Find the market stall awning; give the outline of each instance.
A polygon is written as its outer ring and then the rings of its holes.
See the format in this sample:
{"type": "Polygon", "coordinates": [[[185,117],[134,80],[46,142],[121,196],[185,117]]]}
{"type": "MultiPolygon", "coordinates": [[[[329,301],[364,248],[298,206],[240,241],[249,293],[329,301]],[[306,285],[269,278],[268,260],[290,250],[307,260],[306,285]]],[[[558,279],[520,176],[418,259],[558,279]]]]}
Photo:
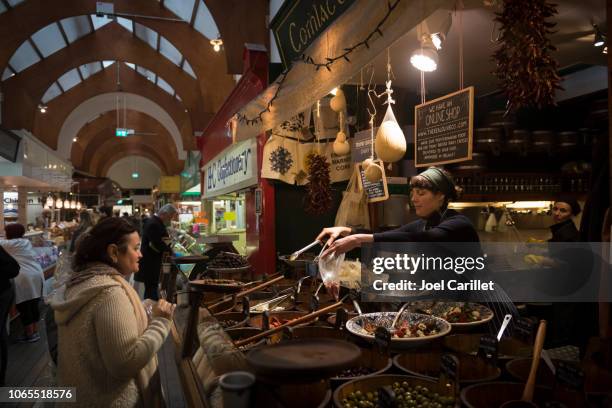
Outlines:
{"type": "Polygon", "coordinates": [[[255,136],[271,129],[310,107],[315,101],[325,96],[335,87],[346,82],[358,73],[360,69],[436,10],[454,8],[456,2],[452,0],[398,0],[382,1],[358,0],[303,52],[315,62],[326,63],[328,59],[342,55],[347,48],[356,47],[347,56],[336,61],[327,68],[300,61],[296,61],[283,79],[283,75],[237,113],[237,140],[243,140],[255,136]],[[368,38],[367,45],[354,46],[368,38]],[[277,93],[279,80],[282,84],[277,93]],[[395,8],[389,12],[390,5],[395,8]],[[269,105],[271,98],[274,102],[269,105]]]}

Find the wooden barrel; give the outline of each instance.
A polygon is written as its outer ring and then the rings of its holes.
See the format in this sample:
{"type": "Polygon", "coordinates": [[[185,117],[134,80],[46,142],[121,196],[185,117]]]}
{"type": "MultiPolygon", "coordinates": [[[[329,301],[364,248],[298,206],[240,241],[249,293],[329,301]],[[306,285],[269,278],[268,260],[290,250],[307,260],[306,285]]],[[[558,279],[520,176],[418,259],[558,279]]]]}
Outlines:
{"type": "Polygon", "coordinates": [[[388,355],[380,353],[379,351],[374,348],[361,348],[361,356],[354,366],[335,377],[330,378],[330,383],[333,390],[345,383],[353,380],[385,374],[392,366],[392,359],[388,357],[388,355]],[[357,375],[353,376],[348,373],[348,370],[360,369],[358,368],[367,368],[372,370],[370,373],[357,375]]]}
{"type": "MultiPolygon", "coordinates": [[[[282,321],[295,319],[299,317],[303,316],[308,313],[304,311],[283,311],[281,312],[270,312],[269,315],[271,320],[273,316],[274,317],[282,321]]],[[[254,315],[249,318],[248,324],[249,326],[261,329],[263,322],[263,315],[254,315]]],[[[310,324],[306,323],[302,325],[310,324]]]]}
{"type": "MultiPolygon", "coordinates": [[[[475,384],[467,387],[461,391],[461,398],[462,406],[469,408],[484,408],[499,407],[506,402],[520,400],[525,386],[525,383],[501,382],[491,382],[475,384]]],[[[581,407],[586,406],[573,398],[568,398],[562,395],[554,395],[551,388],[536,386],[534,390],[533,402],[540,407],[544,407],[548,403],[554,401],[559,402],[568,407],[581,407]]]]}
{"type": "MultiPolygon", "coordinates": [[[[512,378],[514,380],[520,382],[526,382],[530,371],[532,360],[531,358],[524,358],[520,359],[516,359],[508,361],[505,366],[506,370],[512,378]]],[[[547,387],[552,387],[555,382],[555,376],[542,358],[538,368],[536,379],[536,384],[547,387]]]]}
{"type": "MultiPolygon", "coordinates": [[[[415,350],[396,355],[393,360],[394,366],[407,374],[426,378],[432,380],[437,380],[440,373],[440,361],[442,353],[438,351],[421,351],[415,350]]],[[[495,380],[499,378],[501,374],[501,369],[490,364],[479,357],[465,354],[457,354],[456,356],[459,360],[459,371],[458,376],[460,384],[464,385],[495,380]]]]}
{"type": "Polygon", "coordinates": [[[335,407],[340,408],[344,408],[352,393],[359,393],[363,395],[376,392],[382,387],[391,385],[395,383],[401,384],[405,382],[412,387],[417,386],[422,387],[426,387],[431,391],[442,395],[446,395],[446,391],[443,386],[435,382],[421,378],[402,375],[389,375],[387,374],[361,378],[347,382],[336,389],[333,393],[333,402],[335,407]]]}
{"type": "MultiPolygon", "coordinates": [[[[456,334],[443,337],[443,346],[450,351],[461,354],[476,354],[478,350],[481,334],[456,334]]],[[[528,344],[513,338],[503,338],[499,343],[499,359],[503,360],[507,360],[531,356],[533,348],[531,344],[528,344]]]]}
{"type": "Polygon", "coordinates": [[[249,316],[244,314],[241,312],[227,312],[225,313],[219,313],[214,316],[217,320],[223,329],[228,330],[226,329],[231,329],[245,326],[248,322],[249,316]]]}
{"type": "MultiPolygon", "coordinates": [[[[261,329],[250,327],[242,327],[238,328],[234,328],[226,330],[225,332],[230,338],[233,342],[240,340],[248,338],[253,336],[261,332],[261,329]]],[[[266,339],[261,339],[261,340],[251,343],[241,347],[240,348],[241,351],[245,352],[253,348],[265,345],[266,343],[266,339]]]]}

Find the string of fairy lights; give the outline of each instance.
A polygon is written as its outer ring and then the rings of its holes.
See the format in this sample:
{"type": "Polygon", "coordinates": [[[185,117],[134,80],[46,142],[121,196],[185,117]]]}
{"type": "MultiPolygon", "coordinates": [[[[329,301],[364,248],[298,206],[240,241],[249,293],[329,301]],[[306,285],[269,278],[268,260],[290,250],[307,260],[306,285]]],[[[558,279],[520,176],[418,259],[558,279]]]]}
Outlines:
{"type": "Polygon", "coordinates": [[[268,101],[265,108],[261,110],[258,114],[250,118],[241,113],[236,114],[235,119],[240,122],[250,126],[263,122],[263,115],[271,111],[271,107],[277,98],[289,71],[294,62],[299,62],[311,65],[317,70],[324,68],[331,72],[333,64],[340,60],[351,62],[349,55],[358,49],[364,47],[369,49],[371,43],[376,35],[383,37],[383,26],[397,7],[401,0],[387,0],[387,10],[385,14],[381,19],[373,30],[362,40],[356,43],[350,47],[344,48],[344,52],[334,57],[328,57],[323,61],[315,61],[312,57],[305,54],[300,55],[297,59],[293,61],[291,65],[283,71],[275,81],[276,88],[273,95],[268,101]]]}

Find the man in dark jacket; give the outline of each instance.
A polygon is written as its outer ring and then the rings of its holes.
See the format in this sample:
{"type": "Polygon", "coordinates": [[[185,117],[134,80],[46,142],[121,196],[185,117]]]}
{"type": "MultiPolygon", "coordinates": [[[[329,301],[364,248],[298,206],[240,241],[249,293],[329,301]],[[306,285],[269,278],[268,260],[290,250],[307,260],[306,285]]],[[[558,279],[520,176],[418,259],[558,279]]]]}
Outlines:
{"type": "Polygon", "coordinates": [[[5,379],[7,367],[8,351],[8,346],[7,342],[8,336],[6,326],[9,310],[14,301],[15,295],[12,281],[19,273],[20,267],[17,261],[0,246],[0,386],[5,386],[5,379]]]}
{"type": "Polygon", "coordinates": [[[168,233],[166,227],[171,221],[177,217],[178,213],[177,209],[171,204],[167,204],[161,208],[158,212],[148,219],[144,225],[141,248],[142,257],[140,261],[140,267],[138,272],[135,276],[135,280],[139,282],[143,282],[145,286],[144,297],[154,300],[158,300],[158,289],[160,270],[164,253],[173,253],[168,243],[168,233]]]}

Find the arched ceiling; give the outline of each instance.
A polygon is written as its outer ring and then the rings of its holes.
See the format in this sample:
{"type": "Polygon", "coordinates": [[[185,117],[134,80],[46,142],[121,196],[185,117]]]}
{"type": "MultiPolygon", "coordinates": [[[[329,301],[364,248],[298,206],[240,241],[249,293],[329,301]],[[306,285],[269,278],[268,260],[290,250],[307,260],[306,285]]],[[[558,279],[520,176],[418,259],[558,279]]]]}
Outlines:
{"type": "Polygon", "coordinates": [[[161,170],[154,161],[144,156],[132,156],[117,160],[108,170],[105,176],[111,179],[125,189],[138,188],[151,188],[155,185],[159,185],[159,177],[163,174],[161,170]],[[133,177],[134,173],[138,177],[133,177]]]}
{"type": "Polygon", "coordinates": [[[60,130],[59,135],[57,150],[61,157],[65,158],[69,158],[73,139],[78,136],[78,132],[91,120],[106,112],[113,111],[117,108],[117,98],[119,98],[120,105],[128,110],[132,110],[147,114],[161,123],[171,136],[179,159],[185,159],[186,155],[178,128],[172,119],[164,109],[158,104],[151,100],[135,94],[123,92],[114,92],[99,95],[89,99],[81,104],[69,114],[60,130]]]}
{"type": "MultiPolygon", "coordinates": [[[[82,102],[96,96],[117,91],[116,75],[116,67],[112,65],[106,69],[98,72],[83,82],[48,103],[47,113],[37,112],[34,124],[34,134],[51,148],[57,149],[60,130],[67,118],[82,102]]],[[[121,91],[140,95],[160,105],[170,116],[178,128],[185,148],[191,150],[196,148],[192,136],[193,132],[189,116],[183,103],[172,97],[141,75],[130,69],[124,64],[119,64],[121,83],[121,91]]],[[[94,116],[86,119],[92,120],[94,116]]]]}
{"type": "Polygon", "coordinates": [[[203,129],[234,87],[233,74],[242,73],[244,43],[268,44],[268,33],[265,21],[268,9],[268,0],[252,0],[247,7],[242,1],[192,0],[113,0],[116,17],[112,21],[95,15],[96,0],[0,0],[0,90],[3,95],[2,111],[3,127],[28,130],[65,158],[73,157],[87,171],[101,176],[119,159],[137,154],[154,161],[165,174],[176,174],[181,171],[185,150],[196,149],[194,133],[203,129]],[[111,122],[112,111],[117,110],[117,95],[131,113],[126,127],[131,128],[130,121],[143,128],[154,128],[166,135],[151,145],[143,136],[131,137],[121,143],[114,136],[102,143],[101,138],[117,126],[116,119],[92,136],[85,130],[98,120],[111,122]],[[219,33],[224,41],[223,51],[215,53],[208,41],[219,33]],[[39,104],[47,105],[46,113],[40,113],[39,104]]]}

